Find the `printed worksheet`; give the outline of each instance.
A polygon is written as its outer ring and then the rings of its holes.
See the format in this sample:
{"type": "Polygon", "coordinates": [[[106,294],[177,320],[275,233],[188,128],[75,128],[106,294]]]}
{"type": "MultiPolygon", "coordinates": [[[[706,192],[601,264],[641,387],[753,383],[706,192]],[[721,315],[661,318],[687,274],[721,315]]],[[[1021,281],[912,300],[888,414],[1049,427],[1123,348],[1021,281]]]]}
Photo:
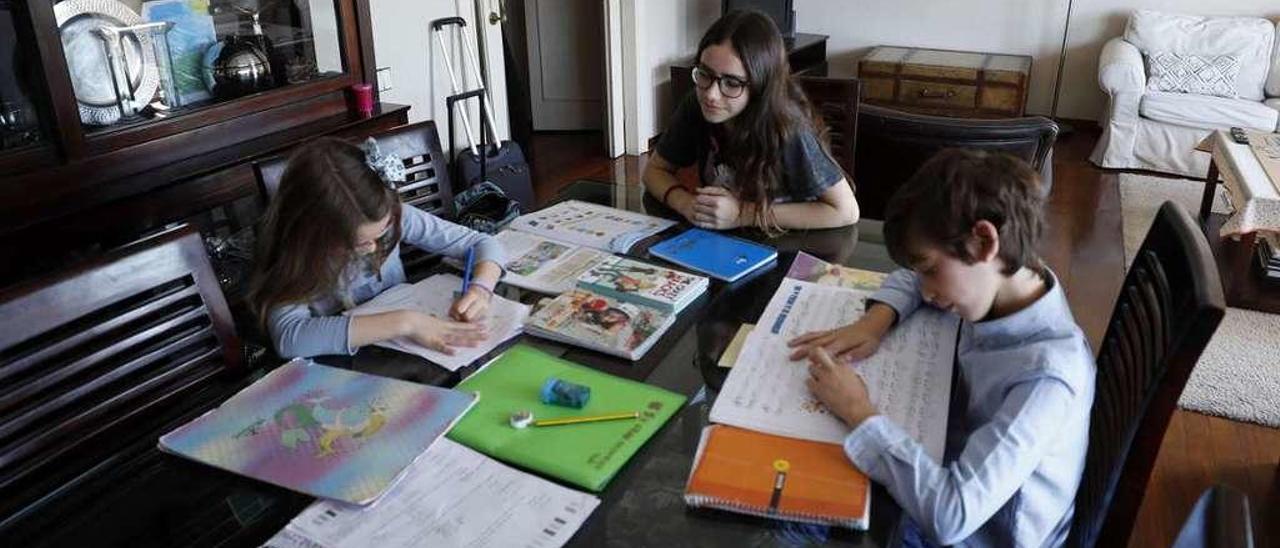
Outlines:
{"type": "MultiPolygon", "coordinates": [[[[487,328],[487,337],[474,347],[455,347],[455,355],[449,355],[424,347],[407,339],[396,339],[375,343],[380,346],[420,356],[453,372],[471,363],[507,340],[520,334],[530,310],[529,306],[494,295],[491,300],[485,320],[487,328]]],[[[414,284],[401,284],[388,289],[367,302],[348,311],[348,315],[363,315],[398,310],[415,310],[439,317],[446,318],[454,300],[454,293],[461,288],[461,278],[450,274],[438,274],[414,284]]]]}
{"type": "MultiPolygon", "coordinates": [[[[808,360],[791,361],[786,341],[807,332],[844,326],[862,315],[870,291],[819,285],[799,280],[785,279],[746,342],[711,411],[709,420],[773,434],[840,444],[850,429],[814,399],[807,387],[808,360]]],[[[874,355],[853,365],[867,384],[873,405],[925,446],[927,452],[940,462],[943,454],[958,317],[923,306],[892,330],[874,355]]]]}
{"type": "Polygon", "coordinates": [[[505,547],[555,548],[565,544],[600,503],[597,497],[562,486],[510,467],[447,438],[440,438],[409,467],[403,479],[375,504],[363,507],[319,500],[302,512],[264,546],[273,548],[414,547],[465,546],[470,548],[505,547]]]}
{"type": "Polygon", "coordinates": [[[513,221],[509,228],[555,240],[615,253],[624,253],[641,240],[678,224],[674,221],[582,201],[570,200],[523,215],[513,221]]]}

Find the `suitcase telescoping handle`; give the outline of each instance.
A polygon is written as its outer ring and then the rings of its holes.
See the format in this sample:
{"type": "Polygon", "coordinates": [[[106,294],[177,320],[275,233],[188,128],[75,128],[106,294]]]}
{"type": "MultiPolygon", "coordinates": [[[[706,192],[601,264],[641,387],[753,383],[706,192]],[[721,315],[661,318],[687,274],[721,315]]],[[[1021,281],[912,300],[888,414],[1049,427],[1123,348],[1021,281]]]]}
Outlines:
{"type": "MultiPolygon", "coordinates": [[[[460,80],[454,71],[443,36],[443,28],[450,26],[457,26],[461,34],[461,40],[465,54],[468,59],[480,85],[477,91],[484,91],[485,99],[491,106],[493,102],[487,87],[484,83],[478,60],[478,56],[473,50],[470,44],[473,39],[466,25],[465,20],[460,17],[450,17],[433,20],[429,22],[436,37],[445,66],[449,75],[454,96],[463,93],[465,82],[460,80]]],[[[466,109],[460,109],[465,134],[472,153],[477,154],[477,140],[472,132],[466,109]]],[[[499,144],[499,139],[496,133],[496,122],[491,109],[482,109],[481,115],[486,117],[488,122],[487,127],[491,142],[495,147],[499,144]]]]}

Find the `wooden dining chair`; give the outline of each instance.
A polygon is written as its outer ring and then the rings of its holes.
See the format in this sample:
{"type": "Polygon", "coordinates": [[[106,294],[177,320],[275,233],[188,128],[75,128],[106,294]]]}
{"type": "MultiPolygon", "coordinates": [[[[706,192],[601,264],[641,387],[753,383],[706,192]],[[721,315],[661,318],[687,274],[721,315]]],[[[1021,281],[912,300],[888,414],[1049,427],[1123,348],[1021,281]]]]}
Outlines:
{"type": "Polygon", "coordinates": [[[863,218],[884,220],[884,208],[891,197],[924,163],[945,148],[968,148],[1007,153],[1025,160],[1042,176],[1046,197],[1052,185],[1052,166],[1051,153],[1058,134],[1058,126],[1050,119],[1038,116],[1009,119],[971,119],[931,116],[904,112],[864,103],[858,108],[857,143],[853,173],[858,203],[863,218]]]}
{"type": "Polygon", "coordinates": [[[797,80],[809,100],[827,125],[831,151],[836,160],[852,183],[855,159],[860,92],[860,82],[854,78],[835,78],[811,76],[799,76],[797,80]]]}
{"type": "Polygon", "coordinates": [[[193,404],[215,379],[221,381],[243,371],[243,353],[228,308],[197,231],[185,225],[113,251],[71,269],[0,290],[0,493],[0,531],[17,516],[72,489],[112,465],[122,448],[156,443],[140,437],[154,434],[153,421],[164,411],[193,404]]]}
{"type": "MultiPolygon", "coordinates": [[[[425,121],[396,128],[372,136],[378,144],[381,152],[399,157],[405,166],[406,180],[395,185],[402,202],[446,219],[454,217],[454,198],[446,156],[442,151],[437,129],[434,121],[425,121]]],[[[288,156],[276,156],[254,163],[254,170],[262,195],[269,201],[276,193],[288,162],[288,156]]],[[[439,262],[439,258],[416,248],[401,246],[401,257],[407,276],[412,280],[418,279],[439,262]]]]}
{"type": "Polygon", "coordinates": [[[1219,272],[1204,235],[1188,212],[1170,202],[1163,203],[1125,279],[1098,354],[1096,392],[1092,408],[1086,467],[1075,501],[1075,518],[1067,545],[1089,547],[1100,544],[1126,546],[1170,418],[1192,370],[1223,317],[1225,306],[1219,272]]]}

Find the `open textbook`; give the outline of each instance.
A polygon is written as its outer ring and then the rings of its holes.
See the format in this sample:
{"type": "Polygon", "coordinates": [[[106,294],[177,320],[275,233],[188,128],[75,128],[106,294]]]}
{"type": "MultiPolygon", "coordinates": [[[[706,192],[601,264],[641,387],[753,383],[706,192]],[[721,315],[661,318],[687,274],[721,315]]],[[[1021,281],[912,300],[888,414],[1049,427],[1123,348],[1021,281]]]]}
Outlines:
{"type": "MultiPolygon", "coordinates": [[[[529,312],[528,306],[494,295],[485,318],[488,336],[475,347],[456,347],[452,356],[422,346],[408,339],[395,339],[381,342],[377,345],[421,356],[451,371],[455,371],[475,361],[504,342],[518,335],[529,312]]],[[[397,310],[414,310],[439,317],[446,318],[454,300],[454,292],[461,287],[461,279],[451,274],[437,274],[414,284],[401,284],[388,289],[370,300],[348,311],[348,315],[364,315],[397,310]]]]}
{"type": "MultiPolygon", "coordinates": [[[[787,341],[807,332],[843,326],[862,316],[870,291],[814,284],[803,280],[784,279],[746,342],[710,412],[711,421],[773,434],[830,443],[841,443],[850,429],[812,397],[805,383],[808,376],[806,361],[790,361],[787,341]]],[[[902,321],[885,337],[875,355],[854,364],[866,383],[871,399],[879,411],[919,441],[931,456],[941,462],[944,446],[958,318],[924,305],[902,321]]]]}
{"type": "Polygon", "coordinates": [[[552,548],[564,545],[599,504],[599,499],[586,493],[564,487],[505,465],[457,442],[441,438],[408,468],[403,479],[374,505],[363,507],[327,501],[315,502],[263,545],[270,548],[419,547],[455,546],[504,548],[518,546],[552,548]]]}
{"type": "Polygon", "coordinates": [[[510,224],[509,229],[536,235],[558,241],[596,249],[612,253],[625,253],[639,241],[678,224],[674,221],[596,204],[573,200],[569,200],[519,217],[510,224]]]}
{"type": "Polygon", "coordinates": [[[601,261],[610,257],[609,253],[590,248],[553,240],[544,237],[515,230],[505,230],[496,235],[507,257],[503,282],[518,287],[544,293],[559,294],[573,289],[582,274],[601,261]]]}

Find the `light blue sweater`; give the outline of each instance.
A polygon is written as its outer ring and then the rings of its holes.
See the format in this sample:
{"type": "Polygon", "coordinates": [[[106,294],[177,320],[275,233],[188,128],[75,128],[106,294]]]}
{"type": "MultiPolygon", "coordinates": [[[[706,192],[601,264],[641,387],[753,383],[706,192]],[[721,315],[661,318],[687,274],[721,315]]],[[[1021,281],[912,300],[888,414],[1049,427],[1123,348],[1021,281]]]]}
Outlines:
{"type": "MultiPolygon", "coordinates": [[[[303,357],[331,354],[354,354],[357,349],[351,346],[349,337],[350,317],[340,315],[346,308],[368,301],[389,287],[404,283],[406,279],[397,244],[380,267],[380,273],[376,273],[359,261],[347,266],[339,293],[316,298],[310,302],[277,306],[269,311],[267,321],[269,333],[279,355],[284,358],[303,357]]],[[[401,204],[401,241],[429,252],[464,259],[468,249],[474,247],[476,251],[475,262],[492,261],[502,266],[505,261],[500,243],[493,237],[444,220],[411,206],[401,204]]]]}
{"type": "MultiPolygon", "coordinates": [[[[1074,500],[1085,464],[1091,408],[1095,389],[1095,362],[1087,341],[1074,320],[1056,276],[1046,269],[1049,291],[1027,308],[1002,318],[975,323],[962,322],[957,351],[958,367],[969,394],[964,417],[951,417],[962,421],[963,428],[948,431],[948,462],[940,464],[927,455],[922,446],[884,416],[869,418],[845,438],[844,450],[850,460],[874,480],[882,484],[925,534],[937,543],[979,546],[1059,546],[1065,542],[1073,518],[1074,500]]],[[[899,270],[890,275],[872,299],[891,306],[902,319],[922,305],[919,279],[913,271],[899,270]]]]}

